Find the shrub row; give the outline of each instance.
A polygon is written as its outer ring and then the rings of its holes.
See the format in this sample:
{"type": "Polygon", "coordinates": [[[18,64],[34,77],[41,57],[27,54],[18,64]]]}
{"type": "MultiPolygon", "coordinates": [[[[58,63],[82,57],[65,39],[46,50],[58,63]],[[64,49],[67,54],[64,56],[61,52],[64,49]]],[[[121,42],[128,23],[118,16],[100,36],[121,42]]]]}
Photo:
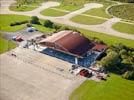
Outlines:
{"type": "Polygon", "coordinates": [[[10,24],[10,26],[14,26],[18,25],[25,24],[29,22],[28,20],[23,20],[25,21],[15,22],[10,24]]]}

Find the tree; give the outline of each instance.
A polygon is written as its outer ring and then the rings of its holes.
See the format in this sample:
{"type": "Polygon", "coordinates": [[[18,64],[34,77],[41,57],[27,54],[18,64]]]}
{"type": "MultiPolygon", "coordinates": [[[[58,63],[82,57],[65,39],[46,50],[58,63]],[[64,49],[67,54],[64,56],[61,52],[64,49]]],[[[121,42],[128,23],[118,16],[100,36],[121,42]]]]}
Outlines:
{"type": "Polygon", "coordinates": [[[102,58],[102,59],[99,63],[105,68],[108,70],[112,70],[115,69],[115,68],[117,64],[118,62],[119,64],[119,57],[118,53],[114,52],[116,51],[112,51],[108,53],[106,57],[102,58]]]}
{"type": "Polygon", "coordinates": [[[134,80],[134,71],[126,71],[122,76],[123,78],[131,80],[134,80]]]}
{"type": "Polygon", "coordinates": [[[30,23],[31,22],[33,24],[40,24],[39,19],[37,16],[32,16],[31,19],[30,23]]]}
{"type": "Polygon", "coordinates": [[[61,27],[61,26],[57,24],[53,23],[53,26],[52,26],[57,32],[61,27]]]}
{"type": "Polygon", "coordinates": [[[53,28],[53,24],[55,24],[49,20],[45,20],[44,25],[46,27],[53,28]]]}

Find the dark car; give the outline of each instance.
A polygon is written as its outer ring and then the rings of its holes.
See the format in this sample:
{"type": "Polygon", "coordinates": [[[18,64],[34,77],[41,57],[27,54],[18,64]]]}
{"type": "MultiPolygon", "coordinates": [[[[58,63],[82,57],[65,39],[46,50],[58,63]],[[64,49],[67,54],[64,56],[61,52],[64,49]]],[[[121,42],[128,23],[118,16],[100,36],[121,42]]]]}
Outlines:
{"type": "Polygon", "coordinates": [[[83,69],[80,71],[80,75],[86,77],[89,75],[89,71],[85,69],[83,69]]]}

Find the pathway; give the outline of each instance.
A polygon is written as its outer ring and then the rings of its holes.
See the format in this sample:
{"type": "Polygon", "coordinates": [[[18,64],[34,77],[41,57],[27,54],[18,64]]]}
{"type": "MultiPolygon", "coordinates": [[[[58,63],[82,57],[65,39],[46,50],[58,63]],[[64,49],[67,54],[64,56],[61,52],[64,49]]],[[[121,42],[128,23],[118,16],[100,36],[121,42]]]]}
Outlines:
{"type": "MultiPolygon", "coordinates": [[[[1,4],[1,9],[0,14],[15,14],[24,15],[31,16],[35,16],[35,15],[42,19],[48,19],[54,22],[57,22],[58,23],[67,25],[80,28],[93,31],[103,33],[114,36],[120,37],[122,38],[134,40],[134,35],[125,33],[123,33],[116,31],[110,27],[112,26],[112,25],[118,22],[120,22],[121,19],[117,18],[112,18],[105,22],[105,23],[97,25],[86,25],[73,22],[69,20],[72,17],[82,13],[88,10],[93,8],[102,7],[102,5],[100,4],[95,3],[91,3],[87,4],[82,8],[73,12],[61,17],[50,17],[41,15],[40,12],[45,9],[56,6],[59,6],[60,4],[56,2],[47,2],[42,4],[41,6],[34,10],[33,11],[21,12],[10,11],[8,8],[10,4],[14,2],[14,0],[11,0],[9,3],[8,0],[5,4],[4,0],[0,0],[2,1],[1,4]],[[6,7],[5,5],[6,3],[6,7]]],[[[83,18],[82,20],[84,20],[83,18]]]]}

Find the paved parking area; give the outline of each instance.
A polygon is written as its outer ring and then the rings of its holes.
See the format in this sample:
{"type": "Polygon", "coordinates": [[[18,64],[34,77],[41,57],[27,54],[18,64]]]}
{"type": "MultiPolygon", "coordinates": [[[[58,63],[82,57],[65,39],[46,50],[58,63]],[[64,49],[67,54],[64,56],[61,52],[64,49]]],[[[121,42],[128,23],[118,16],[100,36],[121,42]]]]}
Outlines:
{"type": "Polygon", "coordinates": [[[85,80],[85,79],[79,76],[75,76],[69,73],[68,69],[69,70],[71,66],[71,64],[69,63],[53,57],[46,55],[40,53],[32,50],[19,48],[16,48],[15,50],[8,52],[4,54],[0,55],[0,99],[3,100],[68,100],[69,94],[85,80]],[[16,57],[10,55],[13,53],[17,55],[16,57]]]}

